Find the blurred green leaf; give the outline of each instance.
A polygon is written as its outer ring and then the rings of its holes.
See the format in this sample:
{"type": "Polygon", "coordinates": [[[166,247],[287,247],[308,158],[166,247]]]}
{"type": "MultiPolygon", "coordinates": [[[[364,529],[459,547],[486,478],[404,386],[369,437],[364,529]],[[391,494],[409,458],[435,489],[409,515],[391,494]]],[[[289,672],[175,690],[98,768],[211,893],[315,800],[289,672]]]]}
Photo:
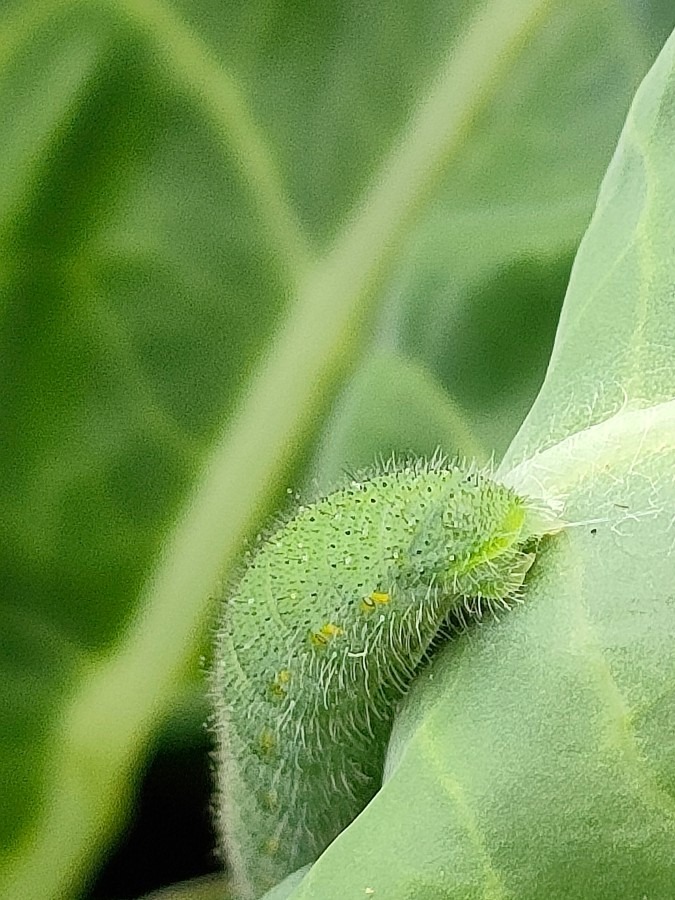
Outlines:
{"type": "Polygon", "coordinates": [[[321,478],[376,453],[431,447],[500,449],[517,428],[541,377],[566,270],[630,95],[652,52],[652,41],[623,4],[608,9],[544,0],[469,2],[304,4],[210,0],[7,0],[0,23],[0,259],[2,410],[0,423],[2,636],[0,640],[0,895],[16,900],[79,895],[128,817],[147,741],[196,676],[219,574],[284,495],[319,438],[326,454],[315,468],[321,478]],[[378,388],[383,406],[415,408],[414,436],[363,404],[363,385],[381,373],[367,367],[391,358],[391,382],[378,388]],[[494,338],[512,308],[520,312],[504,343],[494,338]],[[540,316],[523,301],[542,293],[540,316]]]}
{"type": "Polygon", "coordinates": [[[675,612],[674,594],[675,408],[672,360],[675,349],[672,309],[675,253],[672,249],[675,123],[675,34],[638,92],[601,192],[593,222],[578,254],[546,383],[501,470],[502,477],[525,493],[564,500],[568,529],[549,540],[535,565],[523,606],[460,636],[424,671],[407,696],[392,739],[386,784],[363,814],[330,847],[291,896],[327,899],[368,893],[375,897],[603,898],[645,897],[666,900],[674,895],[675,761],[673,683],[675,612]]]}
{"type": "MultiPolygon", "coordinates": [[[[470,133],[440,176],[435,191],[417,222],[410,228],[393,271],[376,341],[378,347],[412,358],[434,373],[457,407],[465,410],[477,443],[501,456],[533,402],[545,373],[574,252],[591,215],[599,185],[633,93],[653,52],[650,39],[639,28],[630,4],[603,6],[550,3],[542,7],[540,23],[505,63],[506,68],[477,105],[470,133]]],[[[444,15],[456,15],[468,5],[456,4],[444,15]]],[[[386,453],[395,448],[383,445],[377,449],[386,453]]],[[[347,450],[346,466],[355,464],[347,450]]]]}
{"type": "Polygon", "coordinates": [[[321,487],[329,491],[344,474],[345,460],[352,469],[368,469],[384,454],[430,456],[439,448],[450,457],[462,456],[485,461],[486,455],[467,423],[467,412],[458,407],[428,371],[413,361],[396,355],[379,352],[364,360],[352,379],[326,430],[323,445],[318,453],[316,465],[321,487]]]}

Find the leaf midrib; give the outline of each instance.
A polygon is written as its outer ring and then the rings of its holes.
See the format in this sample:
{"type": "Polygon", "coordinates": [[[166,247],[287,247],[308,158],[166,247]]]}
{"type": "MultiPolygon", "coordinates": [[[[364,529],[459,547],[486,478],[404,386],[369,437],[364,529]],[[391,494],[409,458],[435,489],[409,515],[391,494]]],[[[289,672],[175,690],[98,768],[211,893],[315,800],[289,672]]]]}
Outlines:
{"type": "Polygon", "coordinates": [[[594,471],[648,451],[656,454],[660,448],[667,449],[675,443],[675,399],[637,408],[626,405],[623,409],[599,423],[584,428],[511,468],[501,466],[495,476],[521,494],[551,502],[555,507],[569,494],[577,490],[580,483],[592,477],[594,471]]]}

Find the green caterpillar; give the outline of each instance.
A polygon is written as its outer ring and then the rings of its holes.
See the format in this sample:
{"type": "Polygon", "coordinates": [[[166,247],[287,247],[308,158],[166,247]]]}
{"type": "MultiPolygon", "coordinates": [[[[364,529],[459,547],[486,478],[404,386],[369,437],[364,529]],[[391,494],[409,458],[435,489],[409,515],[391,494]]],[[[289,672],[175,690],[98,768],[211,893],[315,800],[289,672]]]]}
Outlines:
{"type": "Polygon", "coordinates": [[[295,869],[313,861],[370,800],[380,785],[384,755],[396,704],[423,663],[443,626],[488,608],[507,607],[517,598],[541,535],[556,528],[551,512],[490,479],[488,474],[472,466],[450,465],[438,460],[389,466],[305,506],[247,555],[245,573],[224,605],[213,682],[217,713],[219,824],[239,899],[257,898],[295,869]]]}

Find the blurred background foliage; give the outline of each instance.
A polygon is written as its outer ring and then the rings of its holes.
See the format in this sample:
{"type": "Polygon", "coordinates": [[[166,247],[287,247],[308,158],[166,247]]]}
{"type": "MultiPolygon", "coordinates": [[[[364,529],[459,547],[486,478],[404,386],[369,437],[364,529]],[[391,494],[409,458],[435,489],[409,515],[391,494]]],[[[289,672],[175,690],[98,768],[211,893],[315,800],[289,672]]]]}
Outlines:
{"type": "MultiPolygon", "coordinates": [[[[208,655],[211,603],[204,597],[190,628],[154,649],[174,666],[160,686],[149,665],[147,695],[116,748],[116,697],[96,708],[105,723],[79,722],[92,747],[75,741],[68,716],[99,669],[123,660],[146,613],[146,588],[218,447],[245,409],[256,411],[255,378],[280,345],[300,295],[308,295],[318,320],[329,319],[352,286],[353,315],[333,339],[329,373],[310,386],[297,359],[298,392],[309,398],[281,453],[262,413],[257,418],[259,453],[277,455],[242,528],[249,535],[284,502],[287,487],[328,487],[345,471],[399,451],[501,458],[542,382],[572,261],[633,93],[675,22],[672,4],[663,0],[515,0],[510,4],[469,0],[340,0],[332,4],[274,0],[3,0],[0,22],[0,288],[2,300],[0,450],[2,504],[0,554],[0,889],[2,896],[128,898],[219,869],[209,815],[209,736],[201,659],[208,655]],[[392,212],[364,231],[366,274],[360,277],[358,254],[336,253],[330,281],[312,281],[313,273],[354,235],[384,195],[392,212]],[[468,113],[447,139],[442,130],[468,92],[472,98],[468,113]],[[523,23],[503,45],[500,28],[512,14],[523,23]]],[[[306,357],[320,350],[307,316],[306,357]]]]}

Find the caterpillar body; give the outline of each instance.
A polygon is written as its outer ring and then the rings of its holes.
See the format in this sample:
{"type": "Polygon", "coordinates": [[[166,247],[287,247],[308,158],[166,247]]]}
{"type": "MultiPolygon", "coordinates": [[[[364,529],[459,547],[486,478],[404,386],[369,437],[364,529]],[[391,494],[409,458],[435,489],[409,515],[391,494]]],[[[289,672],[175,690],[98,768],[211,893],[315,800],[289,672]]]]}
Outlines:
{"type": "Polygon", "coordinates": [[[246,557],[244,574],[224,604],[213,678],[218,738],[219,825],[239,899],[257,898],[295,869],[314,860],[370,800],[380,785],[384,755],[397,701],[406,690],[445,623],[498,606],[507,607],[517,598],[540,536],[551,529],[552,517],[540,505],[522,498],[478,468],[436,460],[389,466],[305,506],[246,557]]]}

